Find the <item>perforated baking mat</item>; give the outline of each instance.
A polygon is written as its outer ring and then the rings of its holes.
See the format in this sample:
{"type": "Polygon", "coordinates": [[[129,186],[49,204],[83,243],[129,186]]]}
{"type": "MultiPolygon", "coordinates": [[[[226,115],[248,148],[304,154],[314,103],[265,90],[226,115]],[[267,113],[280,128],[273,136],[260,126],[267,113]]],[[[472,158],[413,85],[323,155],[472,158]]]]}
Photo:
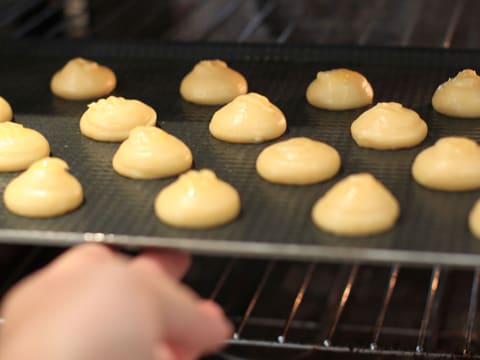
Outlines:
{"type": "MultiPolygon", "coordinates": [[[[480,265],[480,240],[475,240],[468,230],[467,216],[480,191],[449,193],[429,190],[418,185],[411,179],[410,166],[417,153],[443,136],[462,135],[480,141],[480,119],[468,120],[443,116],[434,112],[430,104],[431,97],[437,85],[464,68],[476,68],[480,62],[480,52],[413,49],[210,44],[97,43],[87,42],[0,42],[0,95],[8,99],[14,109],[16,121],[41,132],[49,139],[53,154],[66,160],[74,174],[84,186],[85,202],[77,211],[54,219],[27,219],[11,214],[0,203],[0,242],[69,246],[86,241],[96,241],[134,248],[161,247],[187,250],[195,253],[340,261],[363,261],[425,264],[480,265]],[[113,68],[119,78],[114,95],[140,99],[155,108],[158,114],[158,126],[183,139],[194,153],[194,169],[210,168],[240,191],[243,208],[238,219],[227,225],[211,230],[180,230],[164,225],[155,218],[153,207],[155,195],[175,179],[142,181],[123,178],[113,171],[110,161],[119,144],[97,142],[83,137],[79,131],[79,118],[86,109],[87,101],[67,101],[53,96],[48,89],[51,75],[73,56],[85,56],[113,68]],[[268,143],[253,145],[237,145],[220,142],[208,134],[208,123],[216,108],[188,104],[179,97],[179,82],[197,61],[206,58],[221,58],[244,74],[249,83],[249,89],[263,94],[284,111],[288,121],[288,130],[281,140],[296,136],[308,136],[331,144],[340,152],[343,162],[341,171],[335,178],[323,184],[301,187],[273,185],[260,179],[255,170],[255,158],[268,143]],[[361,71],[370,81],[375,91],[375,101],[396,101],[416,110],[429,125],[429,135],[421,145],[412,149],[396,151],[378,151],[359,148],[350,137],[350,123],[365,109],[336,112],[323,111],[312,107],[305,100],[305,89],[318,70],[346,67],[361,71]],[[340,179],[357,172],[371,172],[393,192],[401,204],[401,216],[394,229],[384,234],[362,238],[339,237],[317,230],[309,217],[315,201],[340,179]]],[[[17,173],[0,174],[1,192],[17,173]]]]}

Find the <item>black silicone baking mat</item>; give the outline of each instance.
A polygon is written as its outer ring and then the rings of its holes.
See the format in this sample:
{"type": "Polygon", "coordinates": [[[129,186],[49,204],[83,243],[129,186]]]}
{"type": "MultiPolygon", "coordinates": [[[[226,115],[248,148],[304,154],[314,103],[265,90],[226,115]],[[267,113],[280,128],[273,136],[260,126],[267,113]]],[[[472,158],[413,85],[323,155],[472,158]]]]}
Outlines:
{"type": "MultiPolygon", "coordinates": [[[[55,219],[33,220],[11,215],[0,203],[0,242],[69,245],[84,241],[101,241],[125,246],[142,247],[147,246],[185,249],[197,253],[306,259],[464,265],[480,265],[480,242],[469,233],[467,215],[480,192],[447,193],[428,190],[414,183],[410,175],[410,166],[416,154],[442,136],[461,135],[480,141],[480,119],[469,120],[445,117],[432,111],[430,100],[436,86],[462,69],[480,64],[480,52],[415,49],[368,48],[211,44],[94,43],[90,42],[32,42],[0,42],[0,95],[8,99],[14,109],[16,121],[43,132],[50,142],[53,155],[65,159],[84,187],[86,202],[78,211],[55,219]],[[195,169],[211,168],[223,179],[234,185],[240,191],[243,207],[240,217],[230,224],[211,230],[194,231],[173,229],[158,222],[153,211],[153,202],[157,193],[174,179],[146,181],[130,180],[114,174],[110,161],[119,144],[95,142],[82,136],[77,123],[88,102],[62,100],[49,93],[50,76],[69,59],[78,55],[93,59],[111,67],[119,78],[114,95],[140,99],[157,109],[159,126],[184,140],[192,148],[195,169]],[[179,81],[197,61],[205,58],[222,58],[247,77],[250,90],[264,94],[283,110],[288,120],[288,131],[280,140],[302,135],[324,141],[336,147],[342,156],[343,166],[338,176],[326,183],[303,187],[290,187],[269,184],[257,177],[254,166],[256,157],[268,143],[256,145],[234,145],[221,142],[209,136],[208,121],[217,108],[198,106],[184,102],[178,94],[179,81]],[[413,149],[396,151],[377,151],[358,148],[350,138],[349,125],[365,109],[337,112],[322,111],[309,106],[304,97],[305,89],[318,70],[347,67],[363,72],[375,89],[375,101],[396,101],[416,110],[429,125],[429,135],[425,142],[413,149]],[[396,228],[384,234],[363,238],[344,238],[331,235],[316,229],[309,218],[312,204],[338,180],[349,174],[366,171],[372,173],[393,192],[401,204],[402,212],[396,228]]],[[[0,174],[0,191],[16,174],[0,174]]]]}

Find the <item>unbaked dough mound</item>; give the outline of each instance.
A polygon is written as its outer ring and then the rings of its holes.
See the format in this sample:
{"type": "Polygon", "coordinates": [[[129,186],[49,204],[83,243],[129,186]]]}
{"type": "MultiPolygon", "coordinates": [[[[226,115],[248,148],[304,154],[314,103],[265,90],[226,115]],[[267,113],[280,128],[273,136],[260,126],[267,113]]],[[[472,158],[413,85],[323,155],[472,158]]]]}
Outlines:
{"type": "Polygon", "coordinates": [[[337,235],[350,236],[366,236],[384,232],[392,228],[398,219],[400,212],[400,207],[398,202],[389,190],[371,174],[365,173],[361,173],[349,176],[337,183],[320,198],[315,204],[312,211],[312,218],[314,223],[322,230],[333,233],[337,235]]]}
{"type": "Polygon", "coordinates": [[[389,150],[413,147],[417,145],[423,141],[427,135],[428,131],[428,127],[415,111],[404,107],[400,103],[389,102],[387,103],[379,103],[370,109],[361,114],[351,125],[351,133],[353,138],[358,145],[362,147],[383,150],[389,150]]]}
{"type": "Polygon", "coordinates": [[[155,211],[158,218],[163,222],[172,226],[182,228],[201,229],[214,227],[222,225],[231,221],[237,217],[240,211],[240,198],[238,192],[229,184],[217,178],[214,172],[210,170],[204,169],[199,171],[191,170],[181,176],[174,182],[159,192],[155,202],[155,211]]]}
{"type": "Polygon", "coordinates": [[[50,85],[52,92],[59,97],[71,100],[83,100],[101,97],[110,94],[116,86],[116,76],[112,70],[93,61],[78,57],[71,60],[60,70],[53,75],[50,85]]]}
{"type": "Polygon", "coordinates": [[[126,99],[122,97],[109,96],[108,98],[99,100],[88,105],[88,108],[82,116],[80,120],[80,129],[83,135],[98,141],[117,142],[127,139],[131,130],[138,126],[154,126],[156,122],[157,116],[154,109],[141,101],[132,99],[126,99]]]}
{"type": "Polygon", "coordinates": [[[312,184],[324,181],[334,176],[339,171],[341,163],[341,159],[337,150],[330,145],[304,137],[298,137],[276,143],[265,148],[258,157],[256,163],[256,168],[259,175],[268,181],[275,183],[289,185],[303,185],[312,184]]]}
{"type": "Polygon", "coordinates": [[[191,168],[192,162],[192,154],[188,146],[179,139],[163,130],[153,126],[144,127],[144,125],[133,129],[130,133],[129,137],[120,146],[113,158],[112,164],[115,171],[121,175],[135,179],[149,179],[162,178],[177,175],[191,168]]]}
{"type": "Polygon", "coordinates": [[[77,179],[68,172],[68,166],[66,162],[58,158],[52,158],[48,157],[37,161],[31,165],[28,169],[10,182],[7,186],[4,193],[4,202],[8,210],[18,215],[27,217],[38,218],[54,217],[64,214],[73,210],[80,206],[83,201],[83,190],[81,185],[77,179]]]}
{"type": "Polygon", "coordinates": [[[21,124],[10,122],[0,123],[0,172],[12,172],[26,169],[34,162],[49,155],[50,153],[50,147],[48,141],[42,134],[35,130],[23,127],[21,124]]]}
{"type": "Polygon", "coordinates": [[[13,113],[12,109],[10,105],[4,98],[0,96],[0,123],[5,122],[11,121],[13,118],[13,113]]]}
{"type": "Polygon", "coordinates": [[[224,61],[218,60],[203,60],[196,64],[192,71],[187,74],[183,79],[180,86],[180,93],[183,98],[188,101],[196,104],[207,105],[222,105],[231,101],[239,95],[247,93],[248,86],[245,78],[238,72],[228,67],[224,61]]]}
{"type": "Polygon", "coordinates": [[[215,112],[210,122],[209,127],[210,133],[216,138],[227,142],[238,143],[258,143],[274,139],[279,137],[286,131],[287,123],[284,115],[281,110],[269,101],[266,97],[256,93],[249,93],[237,97],[232,101],[215,112]]]}
{"type": "Polygon", "coordinates": [[[463,137],[446,137],[440,139],[432,146],[419,153],[415,159],[412,166],[412,174],[416,182],[424,186],[435,190],[454,191],[463,191],[480,189],[480,146],[473,140],[463,137]]]}
{"type": "Polygon", "coordinates": [[[480,117],[480,76],[478,76],[474,70],[467,69],[458,73],[456,77],[450,79],[438,87],[435,92],[432,99],[432,105],[437,112],[453,117],[470,118],[476,118],[480,117]]]}
{"type": "Polygon", "coordinates": [[[361,73],[347,69],[342,68],[326,71],[322,71],[317,73],[316,79],[311,82],[307,89],[306,94],[307,101],[313,106],[323,109],[332,110],[347,110],[362,107],[371,104],[373,100],[373,90],[367,79],[361,73]]]}
{"type": "Polygon", "coordinates": [[[470,212],[469,217],[469,226],[471,231],[473,235],[479,239],[480,239],[480,198],[474,205],[470,212]]]}

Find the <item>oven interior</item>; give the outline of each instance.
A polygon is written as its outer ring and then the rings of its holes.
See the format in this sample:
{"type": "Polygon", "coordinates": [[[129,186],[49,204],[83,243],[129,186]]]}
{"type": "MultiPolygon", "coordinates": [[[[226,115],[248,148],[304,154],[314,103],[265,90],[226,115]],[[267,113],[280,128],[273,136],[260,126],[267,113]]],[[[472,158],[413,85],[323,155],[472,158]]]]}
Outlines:
{"type": "MultiPolygon", "coordinates": [[[[328,358],[336,359],[443,358],[480,358],[479,320],[477,314],[480,268],[418,267],[398,264],[326,263],[223,257],[195,256],[192,269],[184,280],[203,296],[219,302],[235,325],[235,334],[226,349],[211,357],[222,359],[305,359],[328,358]]],[[[151,1],[23,0],[5,0],[0,3],[0,36],[10,38],[74,38],[123,40],[128,38],[179,42],[248,42],[290,44],[313,43],[321,45],[384,46],[479,49],[480,44],[477,15],[480,8],[480,2],[473,0],[460,0],[453,2],[430,0],[373,0],[366,2],[351,0],[288,1],[284,0],[193,0],[151,1]]],[[[11,245],[2,245],[0,256],[0,285],[2,294],[19,279],[46,264],[62,252],[63,248],[11,245]]]]}

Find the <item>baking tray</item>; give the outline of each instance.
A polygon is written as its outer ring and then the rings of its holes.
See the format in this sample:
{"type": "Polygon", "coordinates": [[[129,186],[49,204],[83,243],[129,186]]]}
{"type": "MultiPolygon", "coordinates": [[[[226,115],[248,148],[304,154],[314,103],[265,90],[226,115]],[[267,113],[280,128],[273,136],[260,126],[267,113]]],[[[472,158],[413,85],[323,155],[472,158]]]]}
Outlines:
{"type": "MultiPolygon", "coordinates": [[[[421,49],[257,45],[213,44],[103,43],[98,42],[30,41],[24,42],[2,41],[0,51],[0,94],[9,100],[15,110],[15,121],[43,132],[50,142],[53,155],[65,159],[84,187],[86,201],[78,211],[54,219],[34,220],[12,215],[0,204],[0,242],[46,245],[70,245],[87,241],[94,241],[135,248],[152,247],[172,248],[207,254],[341,261],[356,261],[473,266],[480,265],[480,241],[473,238],[468,229],[467,216],[480,191],[449,193],[428,190],[414,183],[410,174],[410,166],[417,153],[444,135],[465,135],[480,141],[480,120],[448,118],[434,112],[430,104],[431,97],[436,86],[462,69],[480,64],[480,52],[421,49]],[[78,121],[88,102],[62,100],[49,93],[50,76],[69,59],[78,55],[93,59],[112,67],[118,76],[118,85],[114,95],[140,99],[157,109],[159,126],[184,140],[192,148],[195,169],[210,168],[240,191],[243,207],[240,217],[232,223],[212,230],[179,230],[164,225],[157,220],[153,211],[154,197],[174,179],[143,181],[126,179],[114,173],[110,161],[119,144],[95,142],[80,135],[78,121]],[[184,102],[178,94],[180,80],[197,61],[205,58],[222,58],[247,77],[250,90],[264,94],[283,110],[288,120],[288,131],[281,139],[297,136],[309,136],[337,147],[343,159],[342,169],[335,178],[323,184],[301,187],[273,185],[261,180],[255,172],[255,158],[267,144],[237,145],[220,142],[209,135],[208,122],[217,107],[198,106],[184,102]],[[337,112],[323,111],[309,106],[304,97],[305,89],[318,70],[347,66],[361,72],[370,80],[375,92],[375,101],[396,101],[416,110],[429,125],[430,131],[424,143],[413,149],[394,151],[378,151],[359,148],[351,139],[349,129],[351,122],[365,109],[337,112]],[[384,234],[362,238],[337,237],[318,230],[309,219],[313,203],[338,180],[349,174],[370,171],[393,192],[401,204],[402,212],[396,228],[384,234]]],[[[16,175],[0,173],[0,190],[16,175]]]]}

